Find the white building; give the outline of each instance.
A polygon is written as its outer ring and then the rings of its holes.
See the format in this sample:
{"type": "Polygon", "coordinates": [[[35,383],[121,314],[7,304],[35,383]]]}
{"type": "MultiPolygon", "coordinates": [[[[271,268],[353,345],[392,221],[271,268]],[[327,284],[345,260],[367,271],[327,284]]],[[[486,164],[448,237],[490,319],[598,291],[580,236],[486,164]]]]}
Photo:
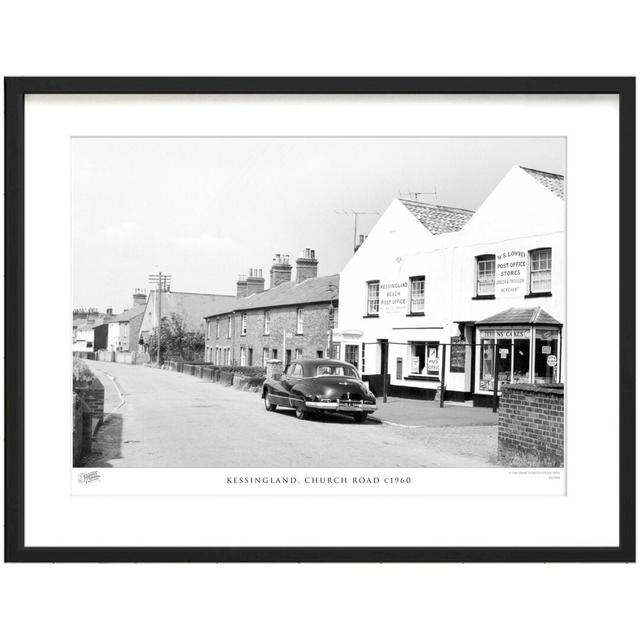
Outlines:
{"type": "Polygon", "coordinates": [[[432,398],[444,382],[448,399],[472,399],[479,404],[490,402],[497,372],[498,388],[505,381],[541,383],[563,381],[563,326],[565,319],[565,209],[563,176],[514,166],[476,212],[405,200],[394,200],[340,275],[340,324],[333,337],[342,346],[342,358],[355,362],[367,376],[388,374],[390,394],[432,398]]]}
{"type": "Polygon", "coordinates": [[[138,338],[137,338],[145,309],[144,304],[140,304],[114,317],[108,322],[107,349],[110,351],[136,351],[138,347],[138,338]]]}
{"type": "Polygon", "coordinates": [[[78,326],[76,330],[72,348],[74,352],[88,353],[94,351],[94,328],[93,324],[83,324],[85,325],[78,326]]]}

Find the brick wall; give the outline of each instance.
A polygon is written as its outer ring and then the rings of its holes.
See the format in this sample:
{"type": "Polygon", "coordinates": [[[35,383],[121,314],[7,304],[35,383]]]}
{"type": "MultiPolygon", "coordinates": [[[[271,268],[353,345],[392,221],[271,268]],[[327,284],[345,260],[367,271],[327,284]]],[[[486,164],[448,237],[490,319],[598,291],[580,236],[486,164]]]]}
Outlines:
{"type": "Polygon", "coordinates": [[[499,408],[499,427],[498,434],[499,450],[503,453],[514,450],[537,457],[546,466],[562,466],[564,458],[564,384],[544,385],[519,384],[502,385],[502,393],[499,408]]]}
{"type": "Polygon", "coordinates": [[[91,413],[94,420],[97,420],[97,425],[102,422],[104,415],[104,388],[102,384],[98,379],[94,379],[91,383],[74,389],[82,401],[84,411],[91,413]]]}
{"type": "Polygon", "coordinates": [[[248,350],[252,349],[252,366],[263,366],[263,349],[267,347],[270,359],[273,349],[277,349],[277,358],[284,360],[283,345],[283,329],[292,335],[286,342],[286,349],[291,351],[291,360],[295,359],[296,349],[302,349],[302,357],[317,357],[318,351],[322,351],[323,356],[327,356],[329,317],[327,302],[302,305],[304,309],[303,332],[296,335],[297,312],[298,306],[270,308],[270,335],[264,335],[264,309],[246,310],[246,335],[241,335],[241,312],[237,312],[232,323],[232,338],[227,338],[227,316],[220,316],[220,339],[215,339],[215,319],[211,320],[210,338],[206,340],[206,347],[210,347],[215,355],[215,347],[231,347],[231,364],[240,364],[240,347],[245,347],[247,355],[247,365],[249,365],[248,350]]]}

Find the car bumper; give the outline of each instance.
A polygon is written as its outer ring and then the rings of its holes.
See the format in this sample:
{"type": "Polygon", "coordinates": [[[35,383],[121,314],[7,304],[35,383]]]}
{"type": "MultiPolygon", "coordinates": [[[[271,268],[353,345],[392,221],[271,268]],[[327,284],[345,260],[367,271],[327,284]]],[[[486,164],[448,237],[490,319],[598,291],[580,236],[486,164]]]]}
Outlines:
{"type": "Polygon", "coordinates": [[[328,402],[306,401],[305,406],[310,409],[337,412],[360,413],[364,412],[371,413],[377,410],[377,405],[364,403],[360,404],[347,404],[336,402],[328,402]]]}

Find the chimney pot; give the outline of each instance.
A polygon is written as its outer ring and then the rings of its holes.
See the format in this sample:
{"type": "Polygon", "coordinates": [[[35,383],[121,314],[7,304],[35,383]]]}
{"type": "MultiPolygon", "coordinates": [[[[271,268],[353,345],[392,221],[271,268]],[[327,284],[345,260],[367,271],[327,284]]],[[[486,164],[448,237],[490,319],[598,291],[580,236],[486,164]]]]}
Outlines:
{"type": "Polygon", "coordinates": [[[289,254],[278,254],[275,255],[270,271],[270,288],[275,287],[282,283],[291,281],[291,275],[292,267],[289,263],[289,254]]]}
{"type": "Polygon", "coordinates": [[[302,252],[300,257],[296,261],[296,282],[300,283],[304,280],[317,277],[318,267],[318,261],[315,256],[315,250],[306,247],[302,252]]]}

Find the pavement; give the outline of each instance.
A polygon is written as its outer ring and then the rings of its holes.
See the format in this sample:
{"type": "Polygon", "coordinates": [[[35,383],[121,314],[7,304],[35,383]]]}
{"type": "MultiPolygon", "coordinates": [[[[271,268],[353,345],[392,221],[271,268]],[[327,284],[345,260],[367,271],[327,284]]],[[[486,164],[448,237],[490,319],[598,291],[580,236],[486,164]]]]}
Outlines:
{"type": "Polygon", "coordinates": [[[374,415],[379,419],[388,423],[411,427],[422,426],[427,427],[496,425],[498,421],[497,415],[489,408],[474,407],[463,403],[446,403],[441,409],[439,402],[389,397],[387,403],[383,403],[382,398],[378,398],[378,410],[374,415]]]}
{"type": "Polygon", "coordinates": [[[497,420],[490,410],[461,406],[448,406],[441,410],[436,403],[392,398],[362,425],[345,416],[320,416],[300,422],[290,410],[266,412],[259,394],[242,391],[181,373],[134,365],[88,361],[87,363],[105,385],[105,422],[96,432],[93,450],[83,461],[84,466],[106,467],[223,468],[353,468],[478,467],[497,466],[497,420]]]}

